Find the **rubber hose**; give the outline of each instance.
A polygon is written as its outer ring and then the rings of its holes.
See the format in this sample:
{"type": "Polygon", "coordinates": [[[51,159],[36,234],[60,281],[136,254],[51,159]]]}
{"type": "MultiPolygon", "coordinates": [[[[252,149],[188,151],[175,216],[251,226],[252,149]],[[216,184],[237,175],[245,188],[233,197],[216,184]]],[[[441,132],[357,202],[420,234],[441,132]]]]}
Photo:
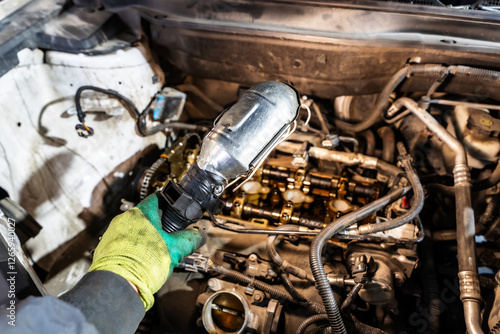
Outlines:
{"type": "Polygon", "coordinates": [[[498,213],[500,199],[500,195],[496,193],[491,199],[489,203],[488,203],[484,212],[481,216],[476,227],[476,234],[479,235],[486,231],[486,230],[491,223],[496,217],[498,213]]]}
{"type": "Polygon", "coordinates": [[[401,69],[392,76],[379,95],[372,112],[364,121],[354,124],[339,120],[335,120],[335,124],[340,130],[355,132],[360,132],[369,128],[376,123],[384,110],[387,106],[390,95],[405,78],[414,73],[433,74],[439,75],[444,67],[440,65],[410,65],[401,69]]]}
{"type": "Polygon", "coordinates": [[[348,310],[349,306],[350,306],[357,296],[359,292],[363,286],[363,283],[356,283],[356,284],[351,290],[347,296],[342,304],[341,308],[341,312],[344,314],[347,312],[351,313],[348,310]]]}
{"type": "Polygon", "coordinates": [[[421,278],[423,293],[423,302],[428,311],[429,331],[431,333],[439,333],[439,318],[441,311],[439,282],[437,277],[432,246],[432,242],[426,237],[419,248],[420,258],[422,260],[421,271],[421,278]]]}
{"type": "MultiPolygon", "coordinates": [[[[482,180],[478,181],[472,183],[472,191],[475,192],[487,189],[492,187],[496,185],[500,182],[500,158],[499,161],[489,177],[482,180]]],[[[448,186],[436,183],[431,183],[424,186],[428,192],[438,192],[450,196],[455,196],[454,187],[452,186],[448,186]]]]}
{"type": "Polygon", "coordinates": [[[369,156],[373,156],[375,151],[375,136],[373,132],[369,129],[368,129],[364,131],[359,134],[365,139],[365,145],[366,145],[364,154],[369,156]]]}
{"type": "Polygon", "coordinates": [[[308,299],[296,290],[289,278],[287,274],[285,272],[281,272],[281,278],[283,282],[283,284],[285,288],[295,300],[302,302],[306,305],[304,306],[313,313],[326,313],[324,306],[314,302],[308,299]]]}
{"type": "MultiPolygon", "coordinates": [[[[275,245],[275,241],[277,238],[277,236],[269,236],[267,240],[266,246],[267,252],[271,260],[282,270],[299,278],[305,279],[314,284],[314,277],[308,273],[304,270],[290,263],[283,260],[277,251],[275,245]]],[[[278,230],[283,230],[288,225],[284,225],[276,228],[278,230]]]]}
{"type": "Polygon", "coordinates": [[[392,163],[393,163],[394,159],[394,155],[396,146],[395,137],[394,131],[389,127],[385,126],[378,129],[377,132],[378,133],[382,140],[382,147],[383,147],[381,159],[387,162],[392,163]]]}
{"type": "Polygon", "coordinates": [[[304,334],[306,329],[313,324],[319,322],[324,321],[324,322],[328,321],[328,318],[326,314],[317,314],[319,315],[314,315],[304,320],[298,327],[296,331],[296,334],[304,334]]]}
{"type": "Polygon", "coordinates": [[[339,218],[324,228],[313,240],[310,249],[309,259],[312,272],[316,282],[316,286],[322,299],[326,309],[330,325],[334,333],[341,333],[346,334],[346,330],[326,274],[321,261],[321,255],[323,248],[332,236],[359,221],[369,216],[375,212],[383,208],[387,205],[393,202],[409,191],[409,187],[397,189],[375,201],[364,206],[359,209],[339,218]]]}
{"type": "Polygon", "coordinates": [[[237,281],[244,284],[251,284],[257,289],[267,293],[276,298],[283,299],[290,302],[296,303],[297,301],[286,291],[282,289],[274,287],[270,285],[260,281],[252,278],[237,271],[230,269],[224,267],[216,264],[213,264],[210,269],[233,280],[237,281]]]}
{"type": "MultiPolygon", "coordinates": [[[[424,196],[424,192],[418,176],[412,166],[410,156],[405,154],[400,162],[402,164],[414,193],[413,200],[411,207],[405,214],[389,221],[379,223],[362,225],[358,228],[358,232],[361,234],[375,233],[390,230],[399,227],[415,219],[423,208],[425,199],[424,196]]],[[[404,149],[402,143],[398,143],[398,148],[404,149]]]]}
{"type": "MultiPolygon", "coordinates": [[[[364,121],[354,124],[339,120],[335,120],[335,123],[338,128],[345,131],[358,132],[364,131],[376,123],[387,105],[390,95],[405,78],[412,74],[441,75],[443,71],[449,70],[449,67],[433,64],[418,64],[404,67],[394,74],[378,96],[377,100],[372,112],[364,121]]],[[[500,80],[500,72],[485,69],[475,68],[464,66],[457,66],[452,68],[449,73],[459,77],[470,77],[479,79],[496,81],[500,80]]]]}

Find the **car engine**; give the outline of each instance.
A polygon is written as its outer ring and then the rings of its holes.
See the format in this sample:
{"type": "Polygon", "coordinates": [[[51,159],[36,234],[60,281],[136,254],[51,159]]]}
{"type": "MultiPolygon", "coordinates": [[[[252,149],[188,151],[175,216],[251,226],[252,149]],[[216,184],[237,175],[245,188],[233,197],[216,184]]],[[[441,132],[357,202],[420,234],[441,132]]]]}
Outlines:
{"type": "Polygon", "coordinates": [[[209,196],[190,223],[208,233],[206,244],[182,262],[155,297],[155,306],[147,313],[136,333],[500,333],[500,114],[500,44],[498,7],[491,1],[445,3],[438,1],[244,1],[49,1],[39,0],[7,5],[10,1],[0,2],[0,17],[5,26],[0,32],[0,103],[3,120],[0,124],[0,214],[7,236],[9,223],[14,221],[26,273],[25,295],[60,295],[76,284],[89,268],[94,250],[111,219],[158,191],[176,200],[187,190],[209,196]],[[191,171],[202,166],[224,181],[206,184],[191,171]]]}

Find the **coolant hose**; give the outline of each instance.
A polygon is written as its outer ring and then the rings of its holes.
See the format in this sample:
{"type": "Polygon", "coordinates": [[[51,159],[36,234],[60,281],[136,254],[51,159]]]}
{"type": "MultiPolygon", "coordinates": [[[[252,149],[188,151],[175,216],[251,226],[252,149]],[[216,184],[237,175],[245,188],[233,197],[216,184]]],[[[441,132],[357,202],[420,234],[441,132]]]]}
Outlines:
{"type": "Polygon", "coordinates": [[[424,192],[418,176],[412,165],[412,160],[410,155],[406,154],[406,150],[401,142],[398,142],[398,146],[401,156],[400,162],[404,169],[414,193],[413,200],[411,207],[406,213],[394,219],[388,221],[375,224],[369,224],[361,225],[358,229],[358,234],[366,234],[379,232],[394,229],[414,220],[418,216],[424,205],[424,192]]]}
{"type": "Polygon", "coordinates": [[[334,333],[338,333],[347,334],[341,315],[328,279],[322,264],[321,257],[322,250],[328,241],[332,236],[359,221],[367,217],[398,199],[409,191],[411,187],[406,187],[397,189],[375,201],[334,221],[324,228],[313,240],[310,249],[309,260],[313,275],[315,279],[316,285],[325,307],[330,325],[334,333]]]}
{"type": "Polygon", "coordinates": [[[394,160],[395,147],[396,147],[394,131],[388,126],[384,126],[376,130],[382,140],[382,147],[383,147],[381,159],[391,164],[394,160]]]}
{"type": "Polygon", "coordinates": [[[325,322],[329,319],[328,318],[326,314],[318,314],[310,317],[304,320],[298,327],[296,331],[296,334],[304,334],[306,329],[313,324],[319,322],[325,322]]]}
{"type": "Polygon", "coordinates": [[[374,154],[375,150],[375,136],[373,132],[369,129],[366,130],[360,133],[360,136],[364,138],[365,140],[365,155],[371,156],[374,154]]]}
{"type": "MultiPolygon", "coordinates": [[[[278,236],[274,235],[268,237],[266,245],[267,252],[271,260],[282,270],[286,272],[299,278],[308,280],[309,282],[314,283],[314,279],[312,275],[306,271],[282,259],[278,253],[275,246],[275,242],[278,236]]],[[[277,226],[276,230],[296,230],[298,226],[290,225],[285,225],[281,226],[277,226]]]]}
{"type": "Polygon", "coordinates": [[[500,78],[500,72],[484,69],[462,66],[445,66],[433,64],[417,64],[404,67],[394,74],[378,96],[376,103],[371,113],[365,120],[355,124],[339,120],[335,120],[335,125],[341,130],[353,132],[360,132],[369,128],[376,123],[387,105],[389,98],[392,93],[403,80],[413,74],[435,75],[438,76],[445,72],[458,77],[470,77],[485,80],[489,80],[498,82],[500,78]]]}
{"type": "Polygon", "coordinates": [[[339,120],[335,120],[335,124],[340,130],[355,132],[361,132],[371,127],[379,118],[386,107],[387,106],[390,95],[405,78],[412,74],[417,73],[439,75],[445,66],[439,65],[410,65],[401,69],[392,76],[379,95],[372,111],[364,121],[354,124],[339,120]]]}
{"type": "Polygon", "coordinates": [[[295,300],[303,303],[306,308],[310,311],[315,314],[324,314],[326,311],[323,305],[314,302],[308,299],[296,290],[289,278],[287,273],[281,271],[281,277],[282,281],[285,288],[295,300]]]}

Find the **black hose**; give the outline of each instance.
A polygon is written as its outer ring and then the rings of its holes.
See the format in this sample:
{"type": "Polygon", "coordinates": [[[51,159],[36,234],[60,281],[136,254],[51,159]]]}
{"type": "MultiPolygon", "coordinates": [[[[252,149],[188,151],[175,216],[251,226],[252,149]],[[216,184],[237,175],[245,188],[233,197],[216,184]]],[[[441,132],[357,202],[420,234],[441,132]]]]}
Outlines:
{"type": "Polygon", "coordinates": [[[325,313],[326,311],[323,305],[321,305],[310,300],[297,291],[293,284],[290,280],[287,273],[282,271],[280,276],[281,276],[282,281],[285,288],[294,299],[303,303],[306,308],[313,313],[317,314],[320,313],[325,313]]]}
{"type": "Polygon", "coordinates": [[[378,159],[376,169],[386,176],[395,177],[401,174],[403,174],[403,171],[396,166],[387,162],[378,159]]]}
{"type": "Polygon", "coordinates": [[[383,126],[377,130],[377,134],[378,133],[382,140],[382,154],[381,159],[392,164],[394,160],[394,155],[396,146],[395,137],[394,131],[388,126],[383,126]]]}
{"type": "Polygon", "coordinates": [[[418,249],[421,261],[422,261],[420,272],[423,294],[423,302],[428,313],[429,329],[429,333],[439,333],[439,319],[441,312],[441,307],[439,283],[436,271],[433,252],[432,241],[426,238],[418,249]]]}
{"type": "Polygon", "coordinates": [[[401,69],[392,76],[379,95],[373,109],[368,117],[364,121],[354,124],[339,120],[335,120],[335,124],[340,130],[355,132],[361,132],[371,127],[381,117],[382,113],[387,106],[390,95],[405,78],[414,73],[433,74],[440,74],[443,68],[441,65],[410,65],[401,69]]]}
{"type": "Polygon", "coordinates": [[[75,94],[75,103],[77,115],[78,118],[81,123],[85,123],[85,115],[82,110],[81,105],[81,95],[83,91],[87,90],[91,90],[106,94],[111,96],[117,99],[121,102],[133,112],[135,117],[137,118],[141,117],[139,112],[131,100],[130,100],[124,96],[113,90],[109,90],[94,86],[86,85],[88,86],[82,86],[78,88],[75,94]]]}
{"type": "Polygon", "coordinates": [[[228,278],[243,284],[252,285],[259,290],[267,293],[275,298],[296,304],[306,308],[310,311],[316,313],[325,313],[325,308],[321,305],[308,300],[297,292],[289,280],[287,282],[288,277],[284,280],[284,284],[288,282],[293,289],[298,294],[296,298],[283,289],[274,287],[270,285],[231,269],[226,268],[217,264],[213,264],[210,268],[210,271],[216,272],[227,277],[228,278]]]}
{"type": "MultiPolygon", "coordinates": [[[[269,236],[267,240],[266,246],[268,254],[271,260],[278,266],[280,270],[282,270],[299,278],[308,280],[310,282],[314,283],[314,278],[311,274],[300,268],[282,259],[276,249],[275,245],[275,241],[277,238],[277,236],[269,236]]],[[[290,227],[295,228],[295,226],[289,225],[284,225],[276,228],[277,230],[281,230],[290,229],[290,227]]]]}
{"type": "Polygon", "coordinates": [[[487,230],[489,226],[498,215],[500,199],[500,195],[496,193],[491,199],[489,203],[488,203],[484,212],[481,216],[476,227],[476,234],[480,235],[487,230]]]}
{"type": "Polygon", "coordinates": [[[359,234],[367,234],[390,230],[399,227],[412,221],[418,216],[424,205],[424,192],[418,176],[411,163],[412,160],[410,155],[406,154],[406,150],[401,142],[398,142],[398,149],[400,150],[401,158],[400,162],[404,169],[407,177],[413,190],[413,201],[410,209],[404,214],[392,220],[375,224],[369,224],[361,225],[358,229],[359,234]]]}
{"type": "Polygon", "coordinates": [[[375,136],[373,132],[369,129],[366,130],[360,133],[361,136],[364,137],[365,141],[365,150],[364,154],[368,156],[373,156],[375,151],[375,136]]]}
{"type": "MultiPolygon", "coordinates": [[[[478,181],[472,183],[472,191],[475,192],[487,189],[492,187],[496,185],[500,182],[500,158],[499,161],[494,169],[490,175],[486,178],[482,180],[478,181]]],[[[455,196],[454,186],[448,186],[436,183],[425,184],[426,191],[431,192],[438,192],[450,196],[455,196]]]]}
{"type": "Polygon", "coordinates": [[[330,325],[335,333],[347,333],[326,274],[321,261],[321,255],[323,248],[332,236],[381,209],[398,199],[409,191],[409,187],[397,189],[377,200],[364,206],[359,209],[339,218],[324,228],[313,240],[310,249],[309,259],[313,275],[315,279],[317,288],[325,306],[327,312],[330,325]]]}
{"type": "Polygon", "coordinates": [[[433,64],[417,64],[415,65],[409,65],[401,69],[392,76],[379,95],[372,111],[366,119],[358,123],[354,124],[339,120],[335,120],[335,124],[340,130],[355,132],[361,132],[371,127],[381,116],[388,103],[389,98],[392,93],[403,80],[413,74],[420,74],[442,76],[443,72],[449,70],[449,73],[458,77],[469,77],[486,80],[499,81],[500,79],[500,72],[489,70],[464,66],[455,66],[450,69],[450,67],[433,64]]]}
{"type": "Polygon", "coordinates": [[[352,303],[356,298],[357,297],[359,292],[363,286],[363,283],[356,283],[356,285],[354,286],[346,297],[341,307],[341,311],[343,314],[350,313],[349,308],[352,303]]]}
{"type": "Polygon", "coordinates": [[[357,283],[351,290],[344,301],[341,307],[341,311],[348,321],[346,324],[348,328],[350,333],[371,334],[383,334],[384,332],[377,328],[361,323],[357,318],[350,310],[350,306],[357,296],[358,296],[359,292],[363,286],[363,283],[357,283]]]}
{"type": "Polygon", "coordinates": [[[489,177],[472,184],[472,189],[473,191],[477,191],[484,190],[496,185],[500,182],[500,158],[499,161],[489,177]]]}
{"type": "Polygon", "coordinates": [[[310,317],[304,320],[298,327],[296,331],[296,334],[304,334],[306,329],[313,324],[319,322],[327,322],[329,317],[325,314],[318,314],[310,317]]]}
{"type": "Polygon", "coordinates": [[[250,277],[239,272],[216,264],[213,264],[210,268],[210,270],[218,273],[225,276],[230,279],[237,281],[244,284],[249,284],[253,285],[256,289],[260,290],[269,294],[275,298],[288,301],[288,302],[297,303],[297,301],[286,291],[282,289],[274,287],[270,285],[250,277]]]}

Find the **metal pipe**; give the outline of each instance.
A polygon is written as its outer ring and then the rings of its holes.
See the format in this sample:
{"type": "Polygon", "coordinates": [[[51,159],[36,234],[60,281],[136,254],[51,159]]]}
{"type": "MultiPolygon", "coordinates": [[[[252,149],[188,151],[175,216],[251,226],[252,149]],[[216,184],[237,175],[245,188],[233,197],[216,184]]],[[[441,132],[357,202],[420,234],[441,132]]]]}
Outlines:
{"type": "Polygon", "coordinates": [[[481,326],[481,318],[480,307],[481,299],[479,279],[476,262],[475,241],[475,230],[474,213],[471,202],[471,181],[467,159],[465,150],[458,140],[445,130],[446,129],[424,109],[420,108],[416,102],[408,98],[401,98],[396,100],[389,110],[388,114],[394,115],[403,106],[415,115],[439,138],[455,153],[454,182],[456,212],[457,232],[457,245],[459,273],[460,297],[464,306],[465,320],[467,329],[469,333],[482,333],[481,326]]]}
{"type": "Polygon", "coordinates": [[[338,138],[340,142],[349,143],[353,144],[353,152],[358,152],[359,143],[357,139],[352,137],[344,136],[339,136],[338,138]]]}
{"type": "Polygon", "coordinates": [[[429,104],[436,104],[450,106],[464,106],[470,108],[480,108],[496,110],[500,110],[500,105],[485,104],[462,101],[457,101],[442,99],[433,99],[428,101],[429,104]]]}
{"type": "MultiPolygon", "coordinates": [[[[377,170],[388,176],[396,176],[403,173],[403,171],[391,164],[376,158],[358,153],[352,153],[337,151],[333,151],[318,147],[311,147],[308,152],[311,157],[321,160],[343,163],[349,165],[358,165],[364,168],[377,170]]],[[[302,144],[285,141],[277,145],[276,149],[279,151],[292,154],[300,148],[302,144]]]]}

